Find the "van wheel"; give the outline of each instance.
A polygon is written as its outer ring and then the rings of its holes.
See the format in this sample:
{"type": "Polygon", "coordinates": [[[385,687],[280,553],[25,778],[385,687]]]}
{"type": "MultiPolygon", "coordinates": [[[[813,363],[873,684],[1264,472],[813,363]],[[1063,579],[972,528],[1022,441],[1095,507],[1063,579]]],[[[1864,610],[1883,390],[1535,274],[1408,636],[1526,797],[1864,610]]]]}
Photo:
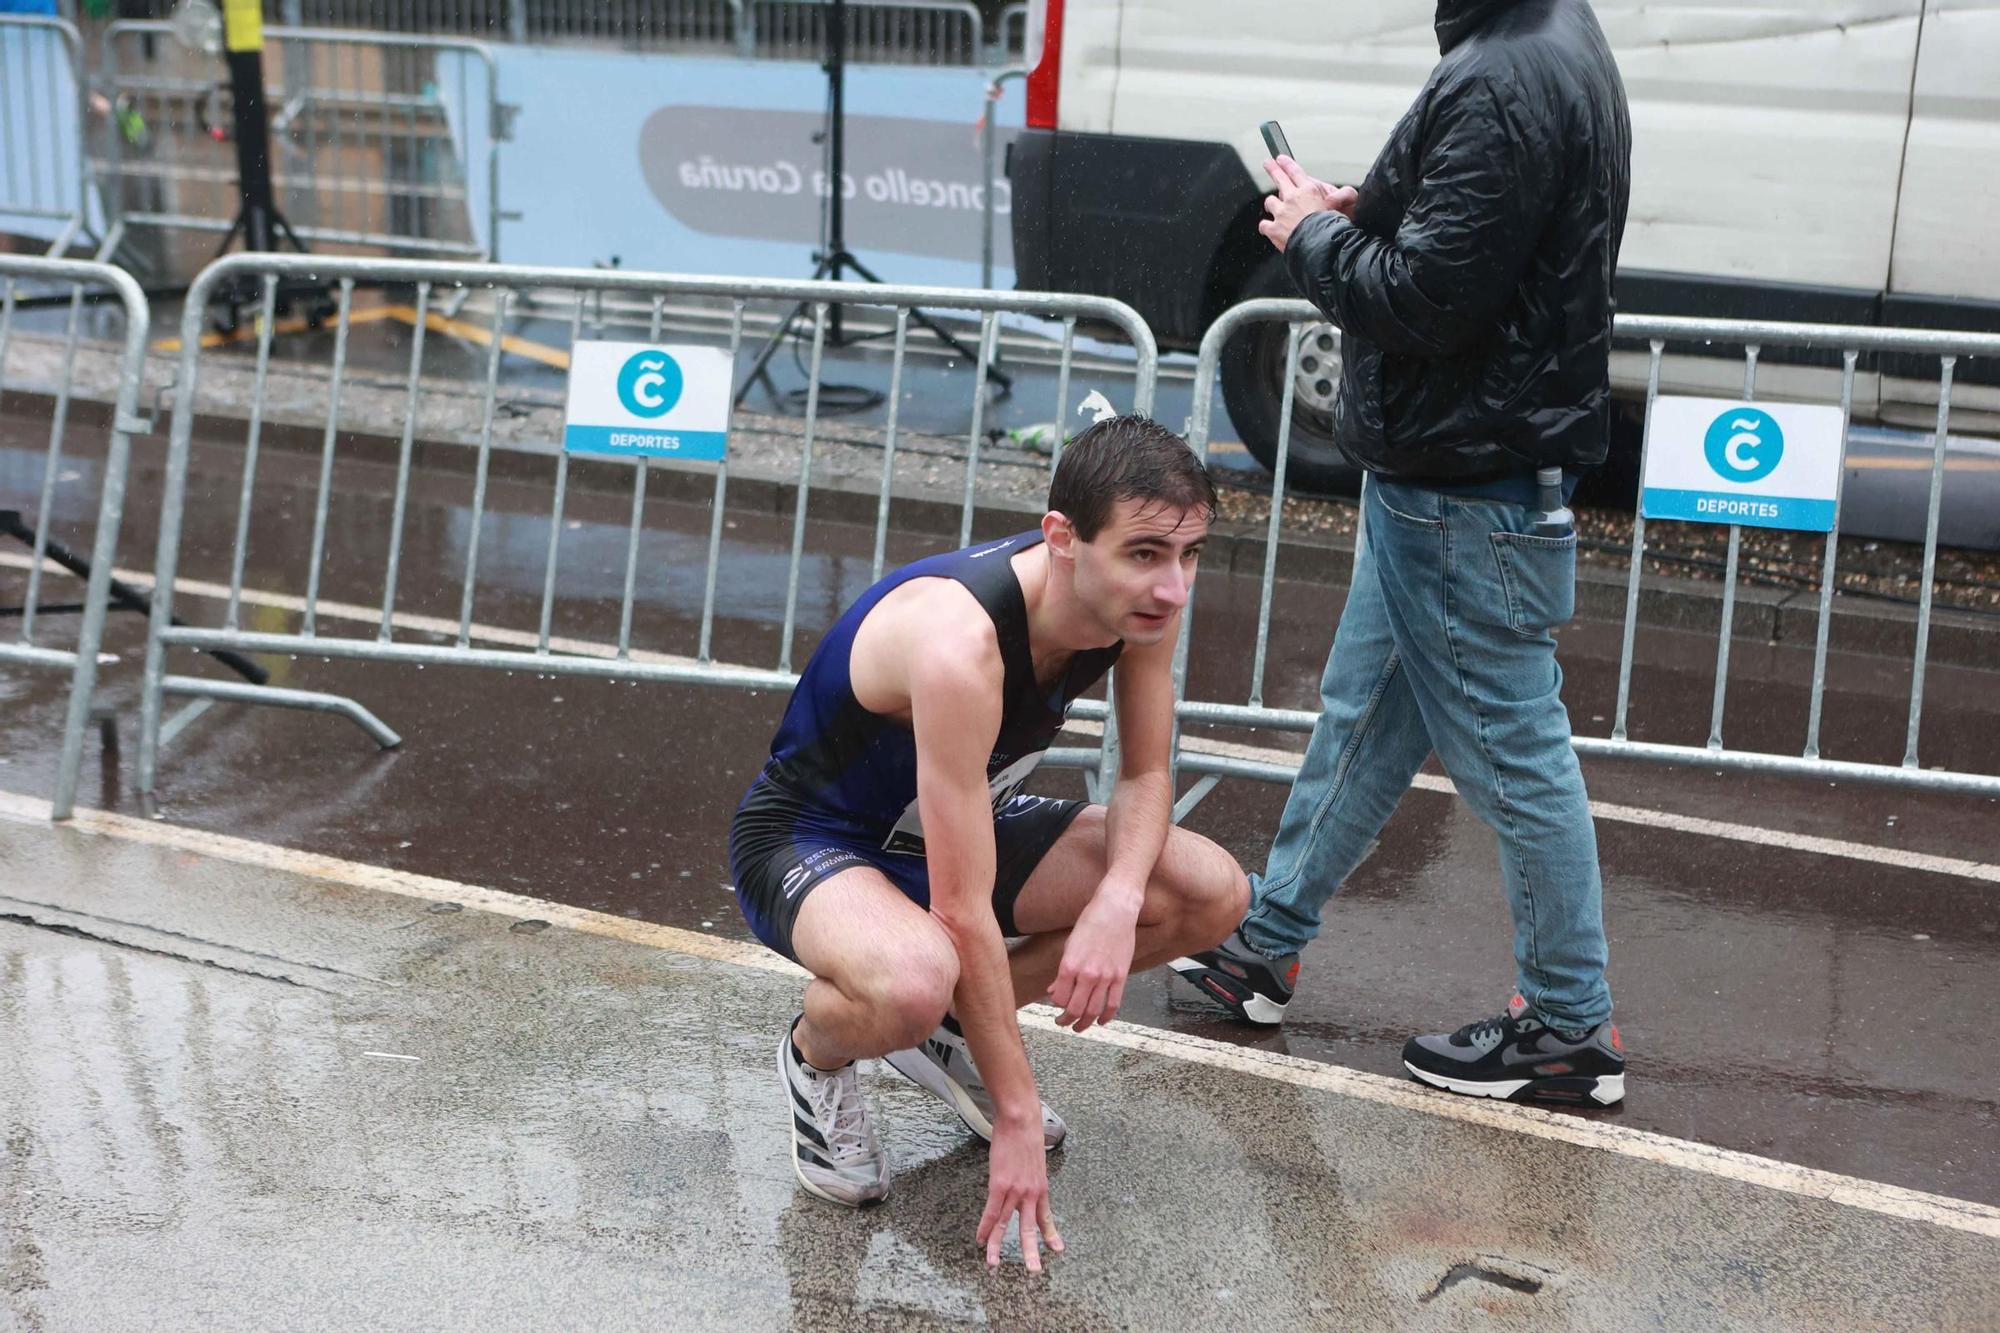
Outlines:
{"type": "MultiPolygon", "coordinates": [[[[1286,491],[1351,496],[1359,494],[1361,471],[1346,461],[1333,441],[1333,413],[1340,385],[1340,333],[1329,323],[1309,325],[1301,339],[1286,482],[1286,491]]],[[[1230,418],[1249,452],[1275,476],[1287,356],[1287,324],[1266,321],[1245,326],[1225,344],[1220,359],[1222,394],[1230,418]]],[[[1274,254],[1250,276],[1238,300],[1298,296],[1280,256],[1274,254]]]]}

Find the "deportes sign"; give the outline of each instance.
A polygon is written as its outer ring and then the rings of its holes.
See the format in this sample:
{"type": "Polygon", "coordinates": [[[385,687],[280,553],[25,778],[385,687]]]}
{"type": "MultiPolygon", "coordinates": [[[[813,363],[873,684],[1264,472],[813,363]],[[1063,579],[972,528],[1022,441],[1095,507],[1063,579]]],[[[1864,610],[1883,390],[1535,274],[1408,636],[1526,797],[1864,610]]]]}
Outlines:
{"type": "Polygon", "coordinates": [[[733,368],[728,352],[715,348],[587,341],[574,346],[569,376],[564,444],[565,452],[717,461],[724,460],[733,368]]]}
{"type": "Polygon", "coordinates": [[[1752,405],[1724,399],[1661,396],[1655,400],[1648,423],[1649,445],[1641,501],[1643,517],[1826,532],[1833,527],[1839,490],[1843,427],[1842,411],[1832,406],[1781,404],[1752,405]]]}

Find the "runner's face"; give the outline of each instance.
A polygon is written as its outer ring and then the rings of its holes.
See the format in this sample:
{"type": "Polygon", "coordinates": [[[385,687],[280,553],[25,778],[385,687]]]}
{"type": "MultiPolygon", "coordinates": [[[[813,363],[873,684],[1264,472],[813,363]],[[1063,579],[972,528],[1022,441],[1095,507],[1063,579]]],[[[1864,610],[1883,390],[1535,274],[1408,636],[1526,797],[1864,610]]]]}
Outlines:
{"type": "Polygon", "coordinates": [[[1120,501],[1094,540],[1077,543],[1076,588],[1080,600],[1118,637],[1138,647],[1157,643],[1177,627],[1177,615],[1188,600],[1197,569],[1199,555],[1208,533],[1208,521],[1201,509],[1179,509],[1137,499],[1120,501]]]}

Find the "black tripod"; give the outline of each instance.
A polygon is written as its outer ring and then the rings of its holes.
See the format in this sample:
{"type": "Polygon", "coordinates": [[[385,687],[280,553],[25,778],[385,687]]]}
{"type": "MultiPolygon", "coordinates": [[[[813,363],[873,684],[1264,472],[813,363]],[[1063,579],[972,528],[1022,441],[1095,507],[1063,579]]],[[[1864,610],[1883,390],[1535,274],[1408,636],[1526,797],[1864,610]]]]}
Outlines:
{"type": "MultiPolygon", "coordinates": [[[[54,538],[45,536],[40,541],[41,555],[86,583],[91,575],[91,566],[87,559],[54,538]]],[[[111,609],[131,611],[150,616],[152,607],[151,595],[114,577],[107,582],[111,609]]],[[[253,684],[263,685],[269,682],[269,671],[244,656],[227,650],[203,650],[253,684]]],[[[0,509],[0,536],[18,541],[34,552],[37,546],[36,532],[24,522],[21,511],[0,509]]],[[[54,605],[37,604],[37,615],[80,614],[87,610],[83,603],[54,605]]],[[[22,608],[0,607],[0,619],[26,616],[25,603],[22,608]]],[[[187,623],[174,615],[169,622],[177,628],[187,623]]]]}
{"type": "MultiPolygon", "coordinates": [[[[847,0],[833,0],[825,12],[827,58],[823,67],[829,79],[828,158],[825,240],[811,279],[841,281],[846,271],[869,283],[881,285],[883,281],[848,250],[844,234],[845,130],[844,105],[847,23],[847,0]]],[[[753,385],[761,379],[769,386],[768,364],[810,303],[802,300],[795,305],[763,346],[734,400],[739,406],[753,385]]],[[[979,355],[934,318],[913,306],[910,316],[947,346],[976,364],[979,355]]],[[[827,340],[835,348],[849,344],[843,326],[843,305],[834,302],[828,310],[827,340]]],[[[1011,388],[1012,378],[995,367],[989,369],[989,377],[1004,389],[1011,388]]]]}
{"type": "MultiPolygon", "coordinates": [[[[226,60],[230,78],[233,126],[241,203],[240,211],[218,249],[218,257],[240,236],[247,251],[272,252],[280,235],[302,254],[308,251],[276,204],[271,172],[269,123],[263,76],[261,22],[254,17],[232,17],[225,6],[226,60]]],[[[219,330],[231,334],[240,324],[242,310],[260,301],[260,278],[244,273],[224,286],[212,299],[219,311],[216,323],[219,330]]],[[[309,319],[316,324],[334,309],[323,284],[294,281],[280,283],[276,295],[278,313],[289,313],[293,298],[304,298],[309,319]]]]}

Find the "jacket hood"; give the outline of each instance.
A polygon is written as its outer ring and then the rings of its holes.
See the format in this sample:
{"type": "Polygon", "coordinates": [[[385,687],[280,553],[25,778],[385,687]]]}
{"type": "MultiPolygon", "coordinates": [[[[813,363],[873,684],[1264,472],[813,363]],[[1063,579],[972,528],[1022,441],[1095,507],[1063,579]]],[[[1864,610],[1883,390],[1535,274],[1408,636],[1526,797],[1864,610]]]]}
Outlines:
{"type": "Polygon", "coordinates": [[[1516,5],[1521,0],[1439,0],[1435,18],[1435,29],[1439,42],[1441,55],[1449,53],[1453,48],[1477,31],[1497,14],[1516,5]]]}

